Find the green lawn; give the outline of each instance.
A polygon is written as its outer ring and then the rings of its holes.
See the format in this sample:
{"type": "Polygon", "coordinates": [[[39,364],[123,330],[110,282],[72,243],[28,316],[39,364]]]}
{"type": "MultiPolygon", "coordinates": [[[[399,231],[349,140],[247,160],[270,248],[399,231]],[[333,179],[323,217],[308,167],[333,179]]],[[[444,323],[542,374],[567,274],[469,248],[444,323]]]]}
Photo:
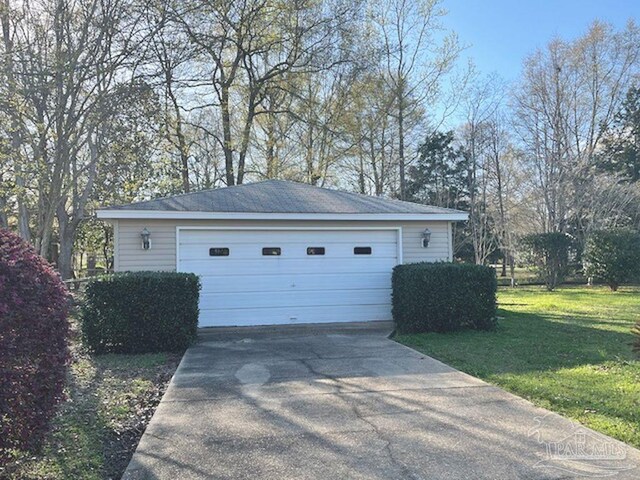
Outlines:
{"type": "Polygon", "coordinates": [[[640,317],[640,288],[628,287],[614,293],[605,288],[565,287],[550,293],[539,287],[521,287],[516,289],[500,289],[499,294],[499,322],[496,332],[469,331],[446,334],[397,335],[396,340],[473,375],[500,386],[539,405],[567,416],[587,426],[640,448],[640,360],[632,353],[630,328],[640,317]]]}

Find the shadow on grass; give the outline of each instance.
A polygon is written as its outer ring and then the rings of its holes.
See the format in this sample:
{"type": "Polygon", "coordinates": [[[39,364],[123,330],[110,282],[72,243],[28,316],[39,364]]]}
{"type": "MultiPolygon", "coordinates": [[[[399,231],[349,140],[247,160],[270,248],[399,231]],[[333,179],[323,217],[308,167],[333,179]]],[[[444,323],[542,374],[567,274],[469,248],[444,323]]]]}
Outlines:
{"type": "MultiPolygon", "coordinates": [[[[638,414],[637,402],[640,397],[640,362],[631,350],[633,336],[629,331],[632,322],[621,318],[620,309],[608,319],[601,320],[602,310],[593,316],[564,313],[539,314],[501,309],[499,315],[506,318],[501,319],[496,330],[491,332],[470,331],[442,334],[399,335],[395,339],[467,373],[484,379],[528,399],[538,405],[568,416],[590,427],[638,447],[640,443],[640,418],[638,414]]],[[[623,312],[628,316],[633,310],[623,312]]]]}
{"type": "Polygon", "coordinates": [[[90,356],[84,352],[74,349],[74,360],[69,372],[66,386],[67,398],[54,419],[42,452],[15,466],[7,478],[24,480],[31,479],[75,479],[92,480],[121,477],[146,426],[162,396],[165,387],[179,361],[180,355],[110,355],[90,356]]]}

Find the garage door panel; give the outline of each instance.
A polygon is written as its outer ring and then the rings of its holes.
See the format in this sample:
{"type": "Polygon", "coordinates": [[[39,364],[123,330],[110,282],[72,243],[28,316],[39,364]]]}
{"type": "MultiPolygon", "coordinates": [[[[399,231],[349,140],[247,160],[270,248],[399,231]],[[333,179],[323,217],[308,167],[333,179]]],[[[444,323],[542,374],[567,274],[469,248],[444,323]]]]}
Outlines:
{"type": "Polygon", "coordinates": [[[373,305],[383,302],[387,304],[391,297],[391,289],[387,288],[379,289],[371,289],[367,288],[359,290],[329,290],[317,291],[309,290],[305,291],[271,292],[237,292],[232,296],[227,293],[207,293],[201,294],[200,308],[205,309],[247,308],[244,306],[251,306],[251,308],[270,308],[285,305],[290,307],[319,306],[333,306],[360,304],[373,305]]]}
{"type": "Polygon", "coordinates": [[[206,310],[201,310],[200,327],[219,326],[221,321],[226,325],[241,326],[287,324],[340,322],[351,321],[355,322],[366,321],[389,320],[389,307],[386,303],[378,305],[357,305],[326,307],[320,309],[316,307],[297,307],[294,311],[289,307],[241,309],[217,309],[212,311],[206,310]]]}
{"type": "Polygon", "coordinates": [[[342,243],[360,242],[369,238],[375,238],[376,242],[396,243],[396,230],[377,230],[373,231],[363,230],[260,230],[183,230],[180,235],[180,245],[195,244],[206,244],[212,240],[226,242],[232,242],[237,245],[253,245],[262,243],[266,241],[271,242],[275,241],[289,243],[305,243],[309,241],[320,241],[342,243]]]}
{"type": "Polygon", "coordinates": [[[223,293],[246,292],[258,292],[263,291],[276,292],[285,291],[295,284],[296,291],[316,290],[314,291],[358,288],[358,286],[375,289],[388,288],[391,282],[391,271],[378,273],[348,273],[338,274],[332,273],[302,274],[294,276],[288,274],[282,275],[226,276],[213,276],[201,275],[202,292],[218,292],[223,293]]]}
{"type": "Polygon", "coordinates": [[[292,258],[303,260],[312,260],[316,257],[347,258],[354,258],[354,246],[372,246],[372,255],[390,258],[395,258],[397,254],[397,243],[377,243],[373,246],[364,242],[351,242],[342,244],[323,242],[310,242],[285,244],[281,242],[264,242],[258,245],[239,245],[226,242],[209,242],[202,245],[187,244],[189,248],[184,248],[181,252],[181,260],[191,260],[206,261],[213,265],[219,262],[223,265],[239,259],[256,259],[264,257],[262,253],[262,247],[278,247],[282,249],[279,259],[292,258]],[[229,256],[209,256],[210,248],[229,248],[229,256]],[[307,247],[325,247],[325,255],[307,255],[307,247]]]}
{"type": "Polygon", "coordinates": [[[397,231],[393,230],[193,230],[186,228],[180,230],[178,253],[178,270],[196,273],[201,277],[200,326],[285,324],[297,323],[383,320],[391,320],[391,272],[398,259],[397,231]],[[283,250],[281,256],[262,256],[262,247],[278,247],[283,250]],[[229,256],[209,256],[209,248],[229,248],[229,256]],[[307,247],[325,247],[325,255],[307,255],[307,247]],[[372,248],[371,255],[355,255],[353,250],[355,246],[372,248]]]}
{"type": "MultiPolygon", "coordinates": [[[[249,247],[249,248],[266,244],[270,245],[276,243],[283,246],[320,246],[329,245],[348,246],[361,243],[366,243],[367,239],[361,237],[348,240],[342,239],[332,239],[311,237],[304,241],[300,241],[293,238],[283,238],[277,237],[273,238],[268,236],[261,237],[259,236],[241,241],[237,241],[213,235],[209,238],[195,239],[181,239],[179,243],[180,246],[208,247],[211,243],[217,244],[213,246],[222,246],[227,247],[232,244],[239,248],[249,247]]],[[[376,239],[376,245],[396,245],[395,237],[376,239]]]]}
{"type": "MultiPolygon", "coordinates": [[[[262,259],[259,264],[253,259],[236,260],[227,264],[225,271],[227,276],[243,275],[297,274],[326,271],[328,263],[320,259],[313,259],[275,258],[262,259]]],[[[378,257],[379,260],[387,260],[383,263],[379,261],[372,261],[368,258],[361,258],[357,257],[349,259],[340,259],[330,267],[332,272],[343,273],[357,271],[362,272],[379,273],[388,270],[387,265],[393,265],[394,257],[378,257]]],[[[187,271],[199,274],[205,274],[215,271],[206,261],[190,260],[181,260],[182,267],[187,271]]]]}

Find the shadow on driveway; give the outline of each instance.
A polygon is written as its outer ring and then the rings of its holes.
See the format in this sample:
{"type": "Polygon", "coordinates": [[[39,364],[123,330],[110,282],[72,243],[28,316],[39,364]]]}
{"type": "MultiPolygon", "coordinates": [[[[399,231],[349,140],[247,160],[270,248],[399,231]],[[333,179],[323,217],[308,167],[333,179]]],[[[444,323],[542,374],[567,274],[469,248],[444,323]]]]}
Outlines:
{"type": "Polygon", "coordinates": [[[621,443],[585,428],[388,339],[392,326],[383,324],[269,328],[213,329],[202,330],[199,342],[187,351],[126,472],[123,479],[203,479],[208,478],[313,479],[524,479],[597,478],[614,474],[615,479],[639,478],[640,452],[621,443]]]}

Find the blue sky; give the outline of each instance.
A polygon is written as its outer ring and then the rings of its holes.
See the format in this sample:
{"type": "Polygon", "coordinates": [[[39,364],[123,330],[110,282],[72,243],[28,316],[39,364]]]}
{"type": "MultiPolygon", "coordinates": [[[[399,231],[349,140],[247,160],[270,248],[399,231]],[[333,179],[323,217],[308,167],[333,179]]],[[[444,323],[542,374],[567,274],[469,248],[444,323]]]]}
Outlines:
{"type": "Polygon", "coordinates": [[[599,19],[613,24],[618,28],[622,28],[631,17],[640,24],[640,0],[448,0],[444,0],[443,5],[449,12],[443,21],[447,27],[457,32],[462,43],[471,46],[464,54],[471,56],[482,73],[497,72],[505,81],[512,81],[517,78],[524,58],[556,36],[567,39],[572,39],[582,34],[594,20],[599,19]]]}

